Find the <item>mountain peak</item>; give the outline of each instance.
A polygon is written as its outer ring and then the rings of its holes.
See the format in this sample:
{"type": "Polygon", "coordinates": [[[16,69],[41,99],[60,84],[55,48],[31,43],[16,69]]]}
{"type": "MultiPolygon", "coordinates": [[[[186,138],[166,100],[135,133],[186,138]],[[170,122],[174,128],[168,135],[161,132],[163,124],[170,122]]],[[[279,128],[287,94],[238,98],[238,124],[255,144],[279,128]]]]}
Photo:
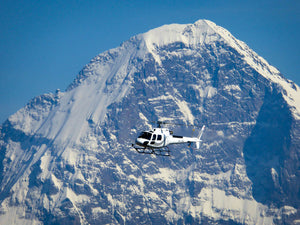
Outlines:
{"type": "Polygon", "coordinates": [[[180,42],[190,47],[194,46],[198,46],[205,43],[209,43],[216,40],[220,38],[216,33],[210,26],[216,26],[214,23],[207,20],[199,20],[192,24],[176,24],[164,25],[160,27],[151,30],[138,36],[142,37],[145,42],[148,49],[152,52],[154,48],[165,46],[173,43],[180,42]]]}

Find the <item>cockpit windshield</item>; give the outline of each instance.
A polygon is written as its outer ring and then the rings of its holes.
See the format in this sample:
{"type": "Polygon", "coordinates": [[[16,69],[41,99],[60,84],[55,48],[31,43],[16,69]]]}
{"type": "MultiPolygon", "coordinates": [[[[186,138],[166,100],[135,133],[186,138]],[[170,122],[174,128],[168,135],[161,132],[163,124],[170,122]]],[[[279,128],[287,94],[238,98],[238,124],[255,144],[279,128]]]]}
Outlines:
{"type": "Polygon", "coordinates": [[[149,140],[151,139],[152,134],[148,132],[142,132],[139,136],[138,138],[143,138],[149,140]]]}

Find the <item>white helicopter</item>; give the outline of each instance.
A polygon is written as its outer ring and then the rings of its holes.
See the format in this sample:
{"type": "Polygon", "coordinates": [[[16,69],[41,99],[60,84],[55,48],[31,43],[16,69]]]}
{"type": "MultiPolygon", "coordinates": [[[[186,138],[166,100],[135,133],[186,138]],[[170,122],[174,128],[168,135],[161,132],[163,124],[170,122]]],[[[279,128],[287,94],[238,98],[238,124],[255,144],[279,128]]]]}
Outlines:
{"type": "Polygon", "coordinates": [[[132,146],[138,153],[149,154],[153,154],[163,156],[170,156],[170,151],[167,145],[173,144],[177,144],[188,143],[189,147],[190,147],[192,143],[196,143],[196,149],[200,148],[201,137],[202,137],[205,128],[205,124],[202,128],[197,137],[187,137],[175,135],[167,128],[162,128],[161,125],[164,124],[173,124],[171,123],[161,121],[157,121],[158,127],[151,130],[142,132],[138,137],[135,142],[132,146]]]}

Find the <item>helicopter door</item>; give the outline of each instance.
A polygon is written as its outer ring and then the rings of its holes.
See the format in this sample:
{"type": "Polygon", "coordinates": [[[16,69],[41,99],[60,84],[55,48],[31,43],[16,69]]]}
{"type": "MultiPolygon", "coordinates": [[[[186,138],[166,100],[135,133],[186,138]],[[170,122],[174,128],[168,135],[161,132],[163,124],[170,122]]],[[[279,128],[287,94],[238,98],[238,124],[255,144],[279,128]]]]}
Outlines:
{"type": "Polygon", "coordinates": [[[158,135],[157,140],[159,142],[163,141],[162,140],[162,135],[158,135]]]}
{"type": "Polygon", "coordinates": [[[156,136],[156,134],[153,134],[152,137],[151,143],[149,144],[155,144],[156,136]]]}

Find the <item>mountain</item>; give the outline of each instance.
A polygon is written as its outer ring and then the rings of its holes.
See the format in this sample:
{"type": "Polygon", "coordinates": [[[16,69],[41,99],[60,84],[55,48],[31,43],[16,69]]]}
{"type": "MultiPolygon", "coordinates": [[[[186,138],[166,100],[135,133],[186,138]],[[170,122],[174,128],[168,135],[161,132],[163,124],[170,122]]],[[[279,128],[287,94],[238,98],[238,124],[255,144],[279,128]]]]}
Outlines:
{"type": "MultiPolygon", "coordinates": [[[[100,54],[90,61],[65,91],[41,95],[33,99],[23,108],[8,118],[2,125],[0,131],[0,224],[197,224],[296,224],[300,222],[300,88],[254,52],[243,42],[236,39],[226,30],[207,20],[200,20],[192,24],[176,24],[166,25],[135,36],[118,47],[100,54]],[[184,145],[171,145],[171,157],[139,154],[130,146],[140,132],[151,128],[155,120],[160,120],[206,127],[200,151],[184,145]]],[[[193,135],[192,130],[187,127],[171,126],[175,134],[193,135]]]]}

